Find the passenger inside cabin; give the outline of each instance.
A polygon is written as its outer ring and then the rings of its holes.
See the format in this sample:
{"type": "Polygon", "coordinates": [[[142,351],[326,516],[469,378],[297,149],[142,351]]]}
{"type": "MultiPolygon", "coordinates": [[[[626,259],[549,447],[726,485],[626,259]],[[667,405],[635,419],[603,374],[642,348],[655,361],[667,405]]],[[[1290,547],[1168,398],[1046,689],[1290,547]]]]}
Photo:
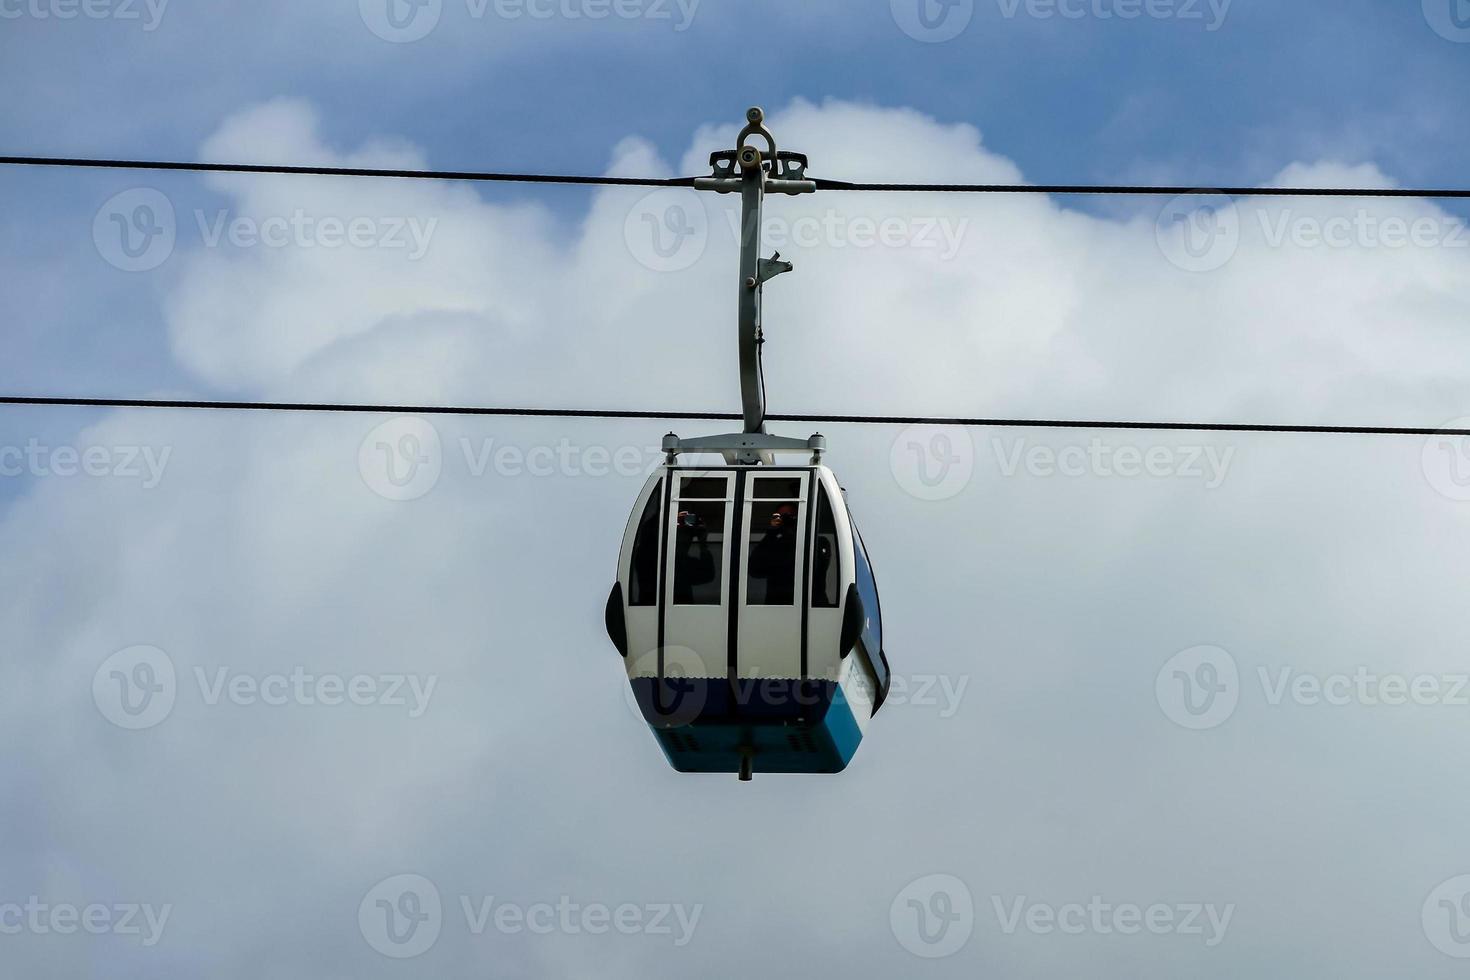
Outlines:
{"type": "Polygon", "coordinates": [[[795,570],[798,534],[797,508],[794,503],[781,503],[774,506],[768,518],[762,539],[752,545],[749,573],[750,577],[749,602],[759,605],[790,605],[794,603],[795,570]]]}
{"type": "Polygon", "coordinates": [[[675,560],[675,604],[719,604],[719,589],[717,557],[710,547],[708,524],[703,515],[691,508],[679,512],[675,560]]]}

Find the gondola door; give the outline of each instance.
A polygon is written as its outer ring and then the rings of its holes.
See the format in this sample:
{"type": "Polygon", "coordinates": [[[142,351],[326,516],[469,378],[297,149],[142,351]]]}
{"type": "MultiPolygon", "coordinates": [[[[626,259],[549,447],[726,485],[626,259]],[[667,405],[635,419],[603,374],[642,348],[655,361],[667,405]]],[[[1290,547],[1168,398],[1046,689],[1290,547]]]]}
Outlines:
{"type": "Polygon", "coordinates": [[[726,678],[732,594],[730,583],[730,543],[736,510],[735,495],[736,473],[717,471],[673,471],[670,478],[664,586],[665,591],[661,629],[660,675],[666,678],[683,677],[726,678]]]}
{"type": "Polygon", "coordinates": [[[744,475],[741,521],[742,551],[739,564],[738,649],[737,675],[740,679],[777,681],[805,677],[806,555],[809,530],[810,471],[755,469],[744,475]]]}

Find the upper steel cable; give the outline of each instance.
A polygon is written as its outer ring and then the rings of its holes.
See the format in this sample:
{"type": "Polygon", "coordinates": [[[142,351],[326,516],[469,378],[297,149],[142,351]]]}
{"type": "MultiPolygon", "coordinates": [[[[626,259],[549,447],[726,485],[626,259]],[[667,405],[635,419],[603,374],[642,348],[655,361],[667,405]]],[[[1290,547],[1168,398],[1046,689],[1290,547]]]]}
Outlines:
{"type": "MultiPolygon", "coordinates": [[[[432,415],[651,420],[740,420],[742,414],[718,412],[407,405],[336,403],[224,401],[185,399],[144,399],[32,396],[0,396],[0,406],[41,406],[341,413],[407,415],[432,415]]],[[[770,414],[769,421],[832,424],[940,425],[971,427],[1052,428],[1257,433],[1444,436],[1470,436],[1470,429],[1427,427],[1321,425],[1104,420],[1077,420],[838,414],[770,414]]]]}
{"type": "MultiPolygon", "coordinates": [[[[105,169],[356,177],[611,186],[694,187],[695,177],[655,178],[560,175],[471,171],[390,169],[98,159],[23,156],[0,156],[0,165],[105,169]]],[[[922,192],[1005,194],[1175,196],[1198,194],[1216,194],[1238,197],[1346,197],[1470,199],[1470,189],[1240,187],[1050,184],[916,183],[853,182],[829,179],[814,179],[817,191],[922,192]]]]}

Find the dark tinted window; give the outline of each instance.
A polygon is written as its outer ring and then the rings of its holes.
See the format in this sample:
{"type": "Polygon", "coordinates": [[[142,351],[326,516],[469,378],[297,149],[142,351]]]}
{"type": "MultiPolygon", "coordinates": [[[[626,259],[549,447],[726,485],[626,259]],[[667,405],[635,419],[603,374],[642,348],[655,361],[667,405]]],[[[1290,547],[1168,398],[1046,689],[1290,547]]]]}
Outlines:
{"type": "Polygon", "coordinates": [[[629,583],[629,603],[633,606],[652,606],[657,604],[659,553],[659,521],[663,488],[661,481],[656,486],[639,521],[632,550],[629,583]]]}
{"type": "Polygon", "coordinates": [[[863,541],[854,524],[854,544],[856,584],[863,601],[867,619],[862,635],[862,641],[875,659],[882,650],[881,614],[877,587],[863,541]]]}
{"type": "Polygon", "coordinates": [[[752,493],[752,499],[761,500],[798,500],[801,495],[802,476],[790,478],[755,478],[754,483],[754,489],[752,493]]]}
{"type": "Polygon", "coordinates": [[[682,480],[679,485],[679,496],[684,499],[696,498],[701,499],[726,499],[729,483],[727,479],[722,477],[714,478],[695,478],[682,480]]]}
{"type": "Polygon", "coordinates": [[[839,590],[839,555],[835,517],[825,487],[820,487],[817,506],[813,561],[812,604],[813,608],[838,608],[840,601],[839,590]]]}
{"type": "Polygon", "coordinates": [[[719,605],[721,601],[722,574],[725,556],[724,526],[726,505],[723,501],[682,501],[678,505],[677,529],[672,557],[674,568],[674,603],[682,605],[719,605]]]}
{"type": "Polygon", "coordinates": [[[796,563],[800,532],[798,503],[794,501],[756,501],[751,508],[751,518],[747,600],[749,605],[793,605],[795,600],[796,563]]]}

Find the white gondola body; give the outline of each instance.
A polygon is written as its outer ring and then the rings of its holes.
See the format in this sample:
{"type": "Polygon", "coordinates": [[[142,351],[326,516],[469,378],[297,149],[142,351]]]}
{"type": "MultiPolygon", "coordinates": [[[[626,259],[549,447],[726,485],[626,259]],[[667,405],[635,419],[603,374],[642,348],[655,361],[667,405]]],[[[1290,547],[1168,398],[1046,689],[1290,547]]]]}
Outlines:
{"type": "Polygon", "coordinates": [[[618,581],[607,606],[608,633],[622,654],[635,699],[673,767],[688,772],[803,772],[839,772],[848,765],[888,687],[888,668],[882,648],[880,610],[870,564],[835,477],[825,465],[690,467],[669,465],[652,474],[635,504],[619,556],[618,581]]]}

